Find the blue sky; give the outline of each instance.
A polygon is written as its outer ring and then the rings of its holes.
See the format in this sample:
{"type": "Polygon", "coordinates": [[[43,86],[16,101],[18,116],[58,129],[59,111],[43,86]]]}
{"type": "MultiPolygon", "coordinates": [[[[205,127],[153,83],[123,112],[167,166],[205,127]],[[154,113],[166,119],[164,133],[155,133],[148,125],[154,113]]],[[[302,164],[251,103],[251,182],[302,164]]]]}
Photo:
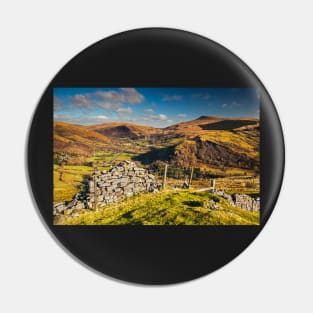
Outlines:
{"type": "Polygon", "coordinates": [[[259,117],[259,98],[257,90],[253,88],[54,88],[54,120],[83,125],[97,124],[114,121],[122,121],[157,127],[164,127],[184,121],[195,119],[203,115],[210,115],[228,117],[259,117]]]}

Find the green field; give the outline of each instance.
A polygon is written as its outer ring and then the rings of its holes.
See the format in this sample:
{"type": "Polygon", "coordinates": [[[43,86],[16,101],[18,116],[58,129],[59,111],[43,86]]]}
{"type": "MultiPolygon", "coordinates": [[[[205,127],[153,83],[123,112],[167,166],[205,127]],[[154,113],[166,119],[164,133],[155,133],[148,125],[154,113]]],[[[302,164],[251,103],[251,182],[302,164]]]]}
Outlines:
{"type": "MultiPolygon", "coordinates": [[[[224,199],[208,192],[198,192],[197,189],[209,187],[211,182],[207,179],[194,179],[192,183],[193,190],[174,190],[174,188],[183,184],[185,178],[167,177],[167,190],[156,193],[141,194],[118,203],[107,205],[94,211],[90,210],[80,210],[77,217],[69,214],[55,216],[54,224],[59,225],[259,225],[259,212],[249,212],[231,205],[224,199]],[[216,210],[206,207],[205,202],[213,200],[219,205],[216,210]]],[[[84,165],[64,165],[63,169],[62,180],[60,180],[60,166],[54,163],[54,202],[70,201],[76,193],[83,189],[83,181],[93,173],[93,164],[100,170],[106,170],[124,160],[131,160],[134,154],[130,153],[116,153],[101,151],[97,151],[95,157],[89,157],[85,159],[84,165]]],[[[244,176],[220,178],[216,179],[216,187],[220,190],[226,190],[230,194],[234,192],[259,195],[259,178],[249,178],[244,176]]],[[[155,173],[158,182],[162,181],[162,173],[155,173]]]]}
{"type": "Polygon", "coordinates": [[[142,194],[128,199],[122,202],[108,205],[104,208],[99,208],[95,211],[90,210],[75,217],[65,215],[56,217],[54,223],[57,225],[259,225],[259,212],[249,212],[239,208],[232,206],[224,199],[208,192],[198,192],[191,190],[165,191],[155,194],[142,194]],[[205,203],[213,199],[218,206],[216,210],[206,208],[205,203]]]}
{"type": "Polygon", "coordinates": [[[59,171],[60,167],[58,165],[54,165],[53,172],[53,202],[70,201],[75,194],[82,190],[83,185],[82,182],[87,175],[91,175],[92,171],[92,167],[84,166],[65,165],[64,168],[63,178],[62,182],[59,178],[60,174],[59,171]]]}
{"type": "Polygon", "coordinates": [[[90,157],[85,160],[88,162],[94,162],[101,163],[105,163],[109,164],[116,161],[130,160],[132,156],[132,154],[126,153],[116,153],[101,151],[97,151],[95,157],[90,157]]]}
{"type": "MultiPolygon", "coordinates": [[[[54,196],[53,202],[70,201],[76,193],[82,190],[83,186],[83,181],[93,173],[93,166],[71,165],[64,165],[63,180],[59,180],[60,174],[60,166],[55,164],[53,174],[54,190],[53,188],[54,196]]],[[[216,181],[216,188],[220,190],[225,190],[230,194],[234,193],[259,194],[260,190],[260,178],[258,177],[253,178],[234,176],[235,177],[217,178],[216,181]]],[[[98,166],[98,170],[107,170],[111,167],[109,164],[131,159],[131,155],[125,153],[116,155],[111,153],[99,152],[95,158],[91,157],[86,161],[91,162],[96,160],[96,164],[105,165],[107,166],[98,166]]],[[[195,189],[199,189],[209,187],[210,183],[208,179],[194,179],[191,186],[195,189]]],[[[176,186],[182,186],[185,179],[184,177],[178,178],[168,177],[167,182],[167,186],[172,189],[176,186]]],[[[162,182],[162,173],[154,173],[158,182],[162,182]]]]}
{"type": "Polygon", "coordinates": [[[95,164],[99,170],[108,170],[111,164],[118,163],[124,160],[130,160],[133,155],[126,153],[114,153],[101,151],[97,151],[96,156],[94,157],[89,157],[85,159],[85,163],[91,165],[65,165],[63,171],[63,177],[60,181],[60,166],[54,163],[53,172],[53,183],[54,187],[53,192],[53,201],[56,202],[66,201],[70,201],[76,193],[82,190],[83,186],[82,182],[89,176],[93,173],[93,168],[91,164],[95,164]]]}

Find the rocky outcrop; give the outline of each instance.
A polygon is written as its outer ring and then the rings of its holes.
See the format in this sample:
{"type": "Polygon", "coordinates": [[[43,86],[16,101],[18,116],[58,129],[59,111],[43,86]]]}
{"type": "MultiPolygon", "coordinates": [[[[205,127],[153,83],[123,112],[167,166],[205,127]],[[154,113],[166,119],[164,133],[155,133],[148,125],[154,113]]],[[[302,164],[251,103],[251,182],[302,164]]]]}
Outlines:
{"type": "Polygon", "coordinates": [[[110,203],[118,202],[143,192],[158,192],[161,187],[156,181],[154,175],[150,174],[146,169],[137,167],[134,162],[124,161],[117,166],[112,168],[108,171],[96,172],[85,182],[85,190],[76,194],[71,201],[58,203],[54,204],[53,215],[68,214],[74,216],[84,209],[93,209],[96,200],[97,207],[102,207],[110,203]]]}
{"type": "Polygon", "coordinates": [[[248,211],[255,211],[260,209],[260,201],[257,199],[255,199],[245,194],[235,194],[232,196],[235,206],[236,206],[248,211]]]}
{"type": "Polygon", "coordinates": [[[233,206],[235,206],[251,212],[255,211],[260,209],[260,203],[259,198],[255,199],[245,194],[236,194],[230,195],[223,191],[219,190],[218,191],[214,191],[214,195],[215,194],[225,199],[233,206]]]}

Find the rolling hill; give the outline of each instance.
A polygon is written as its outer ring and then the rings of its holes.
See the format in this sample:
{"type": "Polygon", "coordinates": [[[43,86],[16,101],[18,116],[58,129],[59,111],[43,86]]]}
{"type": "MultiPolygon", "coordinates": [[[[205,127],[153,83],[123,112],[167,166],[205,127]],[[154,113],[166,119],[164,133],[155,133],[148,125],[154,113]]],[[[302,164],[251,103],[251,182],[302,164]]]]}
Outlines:
{"type": "Polygon", "coordinates": [[[97,132],[112,138],[126,138],[137,139],[142,138],[146,136],[154,135],[162,133],[162,130],[154,127],[135,124],[130,123],[116,122],[111,122],[107,123],[88,126],[87,127],[89,130],[97,132]]]}
{"type": "Polygon", "coordinates": [[[54,135],[53,140],[54,152],[64,152],[72,154],[78,154],[88,156],[93,154],[94,148],[101,149],[106,149],[111,142],[111,139],[97,132],[90,130],[84,126],[74,125],[69,123],[59,122],[54,121],[54,135]]]}
{"type": "Polygon", "coordinates": [[[228,118],[213,116],[201,116],[194,120],[179,123],[168,127],[164,129],[164,133],[167,134],[175,133],[189,138],[205,134],[211,130],[220,130],[229,131],[244,127],[252,126],[259,127],[259,122],[257,119],[245,117],[241,118],[228,118]]]}
{"type": "Polygon", "coordinates": [[[259,146],[260,142],[259,129],[259,120],[247,117],[239,118],[228,118],[213,116],[202,116],[194,120],[179,123],[162,129],[154,127],[121,122],[115,122],[86,126],[81,126],[58,122],[54,122],[54,152],[62,151],[84,155],[91,155],[94,148],[115,154],[131,151],[133,159],[149,165],[156,161],[167,162],[186,168],[191,166],[203,169],[215,169],[221,173],[226,169],[238,169],[257,173],[259,169],[259,146]]]}
{"type": "Polygon", "coordinates": [[[168,138],[169,144],[174,136],[181,138],[177,143],[160,148],[152,149],[146,153],[138,156],[137,159],[145,163],[159,160],[163,161],[167,161],[182,167],[198,167],[203,169],[214,168],[223,171],[227,168],[258,171],[259,165],[259,120],[251,118],[238,118],[238,119],[209,116],[202,116],[197,119],[170,126],[163,130],[163,138],[168,138]]]}

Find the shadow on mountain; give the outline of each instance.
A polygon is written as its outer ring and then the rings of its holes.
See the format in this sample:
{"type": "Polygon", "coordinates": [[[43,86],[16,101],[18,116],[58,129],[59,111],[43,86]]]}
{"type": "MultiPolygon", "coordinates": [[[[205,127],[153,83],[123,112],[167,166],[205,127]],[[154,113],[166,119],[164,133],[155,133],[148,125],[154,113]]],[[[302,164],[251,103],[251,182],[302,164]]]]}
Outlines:
{"type": "Polygon", "coordinates": [[[188,206],[193,207],[202,207],[203,205],[202,201],[183,201],[182,203],[188,206]]]}
{"type": "Polygon", "coordinates": [[[257,121],[245,120],[225,120],[219,122],[201,125],[198,125],[204,130],[232,130],[243,126],[254,125],[258,123],[257,121]]]}
{"type": "Polygon", "coordinates": [[[155,148],[146,153],[133,157],[132,160],[137,161],[139,161],[146,165],[152,163],[152,162],[157,160],[164,161],[169,161],[171,155],[172,156],[173,155],[175,150],[175,146],[168,146],[170,147],[159,148],[157,149],[155,148]]]}
{"type": "Polygon", "coordinates": [[[117,126],[106,128],[99,130],[100,133],[109,137],[114,138],[127,138],[136,139],[138,136],[134,133],[132,131],[128,126],[124,125],[119,125],[117,126]]]}

